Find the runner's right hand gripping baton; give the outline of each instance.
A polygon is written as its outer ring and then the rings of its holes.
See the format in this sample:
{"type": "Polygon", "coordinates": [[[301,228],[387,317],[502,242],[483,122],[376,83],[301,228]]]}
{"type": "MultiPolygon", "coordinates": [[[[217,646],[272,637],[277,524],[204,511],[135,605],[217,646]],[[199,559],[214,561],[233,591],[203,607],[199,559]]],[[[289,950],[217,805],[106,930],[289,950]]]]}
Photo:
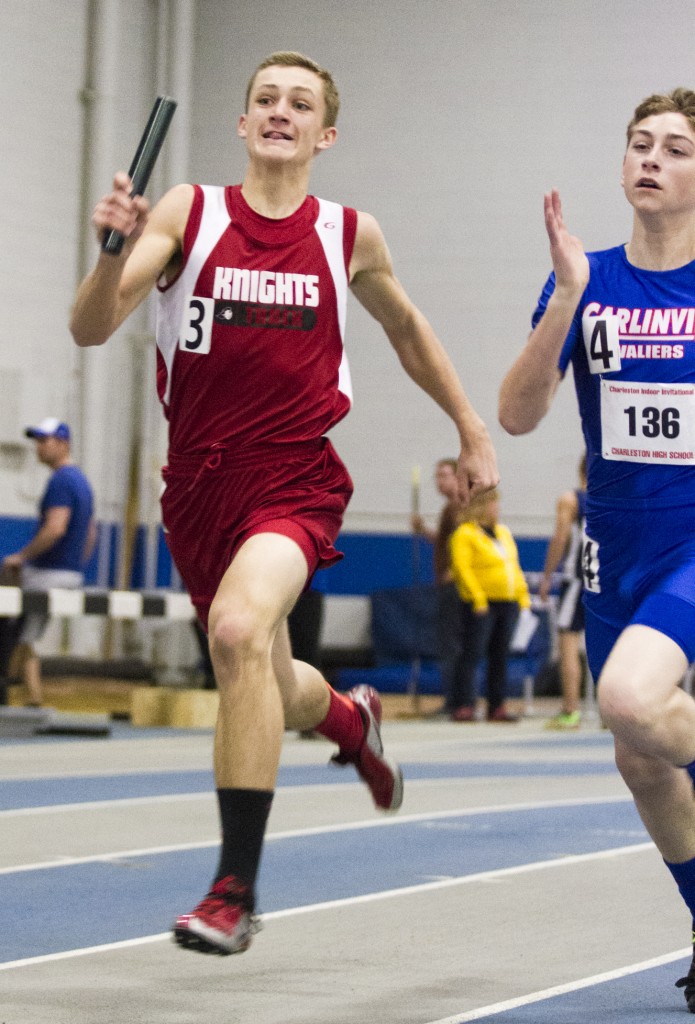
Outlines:
{"type": "MultiPolygon", "coordinates": [[[[142,195],[145,189],[177,106],[177,102],[168,97],[159,96],[155,102],[146,127],[138,146],[129,170],[132,186],[131,195],[142,195]]],[[[116,230],[111,230],[102,239],[102,250],[109,255],[120,255],[124,241],[124,236],[116,230]]]]}

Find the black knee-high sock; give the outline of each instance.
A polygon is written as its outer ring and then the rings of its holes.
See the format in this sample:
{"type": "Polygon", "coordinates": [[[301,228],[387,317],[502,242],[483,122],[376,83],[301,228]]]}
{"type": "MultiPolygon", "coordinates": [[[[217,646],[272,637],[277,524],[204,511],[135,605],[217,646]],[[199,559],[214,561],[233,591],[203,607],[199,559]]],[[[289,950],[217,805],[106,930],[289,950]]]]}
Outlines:
{"type": "Polygon", "coordinates": [[[215,883],[230,874],[247,887],[249,892],[249,909],[253,910],[255,903],[255,884],[259,866],[266,827],[274,792],[248,789],[224,788],[217,791],[222,831],[222,845],[215,883]]]}

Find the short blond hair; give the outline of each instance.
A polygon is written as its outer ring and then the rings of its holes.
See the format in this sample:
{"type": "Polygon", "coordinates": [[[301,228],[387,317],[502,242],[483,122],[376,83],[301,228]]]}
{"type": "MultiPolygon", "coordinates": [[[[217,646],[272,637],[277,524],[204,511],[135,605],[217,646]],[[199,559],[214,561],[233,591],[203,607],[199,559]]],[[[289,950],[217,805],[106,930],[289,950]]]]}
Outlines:
{"type": "Polygon", "coordinates": [[[340,100],[338,90],[330,72],[311,59],[296,51],[278,51],[265,58],[256,68],[247,85],[244,110],[248,111],[251,94],[257,75],[266,68],[275,66],[288,67],[301,67],[314,73],[321,79],[323,86],[323,93],[325,106],[324,127],[333,127],[336,123],[340,105],[340,100]]]}
{"type": "Polygon", "coordinates": [[[695,91],[680,87],[667,94],[653,94],[642,101],[636,108],[632,118],[627,127],[627,139],[629,143],[638,123],[651,116],[672,112],[681,113],[687,120],[691,129],[695,134],[695,91]]]}
{"type": "Polygon", "coordinates": [[[478,494],[473,497],[468,504],[462,511],[460,518],[460,522],[476,522],[480,517],[484,510],[490,502],[499,500],[500,496],[499,490],[495,488],[478,494]]]}

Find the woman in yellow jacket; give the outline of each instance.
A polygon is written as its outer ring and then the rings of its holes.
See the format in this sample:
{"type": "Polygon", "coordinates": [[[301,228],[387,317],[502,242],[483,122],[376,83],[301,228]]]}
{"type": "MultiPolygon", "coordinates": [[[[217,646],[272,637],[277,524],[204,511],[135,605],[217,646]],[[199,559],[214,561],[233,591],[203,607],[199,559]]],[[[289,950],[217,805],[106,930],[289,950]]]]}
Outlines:
{"type": "Polygon", "coordinates": [[[454,707],[451,718],[456,721],[474,721],[476,699],[476,672],[483,658],[487,658],[487,717],[489,721],[512,722],[518,720],[507,711],[505,704],[507,692],[507,664],[510,644],[520,608],[530,608],[530,594],[519,562],[516,544],[509,529],[498,522],[499,496],[498,491],[492,491],[475,498],[466,512],[467,518],[453,533],[450,540],[451,567],[461,601],[462,647],[452,700],[454,707]]]}

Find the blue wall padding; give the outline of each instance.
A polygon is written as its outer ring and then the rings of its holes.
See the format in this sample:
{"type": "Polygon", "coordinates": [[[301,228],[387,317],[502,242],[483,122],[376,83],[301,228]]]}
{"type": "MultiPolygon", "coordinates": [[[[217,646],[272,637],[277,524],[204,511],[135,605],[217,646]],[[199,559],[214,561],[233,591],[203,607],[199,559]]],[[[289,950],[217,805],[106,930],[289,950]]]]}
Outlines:
{"type": "Polygon", "coordinates": [[[434,660],[438,655],[437,628],[437,597],[434,585],[429,586],[409,587],[378,590],[371,595],[371,616],[373,648],[377,661],[382,663],[416,658],[434,660]]]}
{"type": "MultiPolygon", "coordinates": [[[[433,584],[432,545],[424,539],[402,534],[344,532],[338,539],[337,547],[346,557],[330,569],[317,572],[314,583],[315,589],[333,595],[367,595],[383,589],[433,584]]],[[[22,547],[33,536],[37,523],[33,518],[0,517],[0,558],[22,547]]],[[[521,538],[517,540],[522,568],[529,573],[542,570],[548,538],[521,538]]],[[[157,586],[168,586],[171,580],[171,560],[161,526],[158,533],[157,570],[157,586]]],[[[136,588],[144,585],[145,565],[145,527],[140,527],[136,538],[134,564],[131,585],[136,588]]],[[[110,535],[109,585],[116,585],[119,526],[101,523],[100,530],[108,530],[110,535]]],[[[97,560],[96,553],[87,569],[87,583],[96,583],[97,560]]]]}

